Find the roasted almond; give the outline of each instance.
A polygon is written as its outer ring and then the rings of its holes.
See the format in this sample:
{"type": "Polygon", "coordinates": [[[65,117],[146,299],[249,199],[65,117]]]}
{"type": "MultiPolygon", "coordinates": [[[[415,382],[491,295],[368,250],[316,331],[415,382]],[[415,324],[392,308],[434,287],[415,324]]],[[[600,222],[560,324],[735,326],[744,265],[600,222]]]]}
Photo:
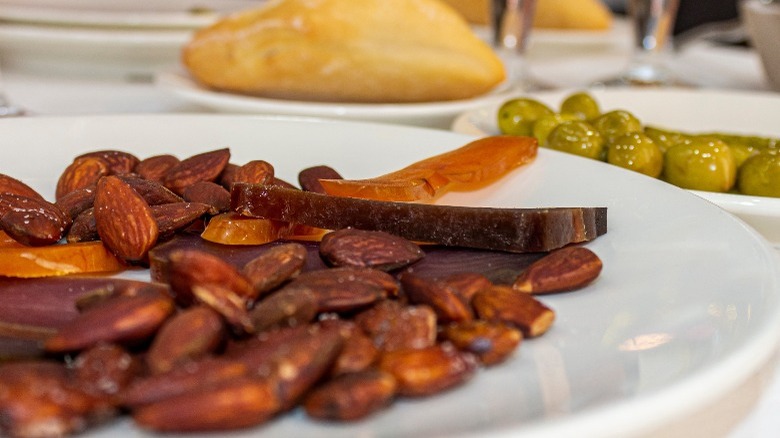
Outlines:
{"type": "Polygon", "coordinates": [[[214,215],[228,210],[230,205],[230,193],[222,185],[209,181],[198,181],[183,189],[182,196],[186,201],[206,204],[210,206],[210,214],[214,215]]]}
{"type": "Polygon", "coordinates": [[[320,182],[320,179],[342,179],[342,176],[334,169],[328,166],[322,165],[305,168],[298,173],[298,181],[302,190],[325,194],[325,190],[320,182]]]}
{"type": "Polygon", "coordinates": [[[273,382],[251,376],[245,376],[204,387],[197,390],[141,406],[133,412],[134,421],[142,427],[160,432],[177,432],[222,431],[243,428],[263,423],[277,414],[280,410],[280,403],[275,393],[273,382]]]}
{"type": "Polygon", "coordinates": [[[161,373],[169,371],[176,366],[204,356],[214,351],[222,342],[225,335],[223,322],[219,313],[207,306],[195,306],[184,310],[167,320],[156,335],[145,356],[146,363],[150,371],[154,373],[161,373]]]}
{"type": "Polygon", "coordinates": [[[555,318],[555,312],[529,294],[517,291],[508,286],[495,285],[477,293],[472,300],[472,304],[476,313],[480,319],[510,324],[520,329],[525,337],[536,337],[546,332],[552,324],[555,318]]]}
{"type": "Polygon", "coordinates": [[[235,267],[217,256],[206,252],[194,249],[179,249],[171,252],[165,265],[165,274],[177,301],[184,305],[190,304],[193,297],[193,288],[205,285],[218,285],[233,292],[248,303],[255,293],[251,285],[235,267]]]}
{"type": "Polygon", "coordinates": [[[134,173],[145,179],[158,182],[162,182],[165,175],[168,171],[180,161],[178,157],[168,154],[162,154],[160,155],[150,156],[140,161],[133,170],[134,173]]]}
{"type": "Polygon", "coordinates": [[[515,351],[522,341],[522,334],[518,329],[503,323],[478,320],[448,324],[441,329],[441,337],[455,345],[458,349],[470,352],[476,356],[482,364],[489,366],[503,361],[515,351]]]}
{"type": "Polygon", "coordinates": [[[57,206],[44,200],[26,197],[9,193],[1,193],[0,198],[0,228],[17,241],[30,246],[50,245],[59,241],[64,235],[71,223],[70,218],[57,206]]]}
{"type": "Polygon", "coordinates": [[[148,203],[129,185],[116,176],[108,176],[100,179],[98,183],[94,204],[94,214],[98,234],[105,245],[119,258],[131,262],[140,262],[145,260],[149,251],[157,242],[159,231],[156,220],[148,203]]]}
{"type": "Polygon", "coordinates": [[[345,266],[373,268],[388,271],[414,263],[424,257],[424,252],[415,243],[394,235],[379,231],[368,231],[348,228],[335,231],[324,235],[320,244],[320,255],[334,266],[345,266]]]}
{"type": "Polygon", "coordinates": [[[242,268],[242,272],[255,289],[256,296],[260,296],[276,288],[285,282],[298,276],[306,262],[309,253],[304,246],[298,243],[285,243],[273,246],[257,257],[251,260],[242,268]]]}
{"type": "Polygon", "coordinates": [[[129,185],[150,205],[154,205],[181,202],[182,198],[158,182],[153,180],[148,180],[132,174],[126,174],[122,175],[117,175],[120,179],[129,185]]]}
{"type": "Polygon", "coordinates": [[[84,157],[80,158],[76,158],[63,172],[60,176],[56,185],[55,198],[57,200],[74,190],[95,186],[100,178],[110,173],[108,165],[101,159],[94,157],[84,157]]]}
{"type": "Polygon", "coordinates": [[[392,351],[402,349],[413,349],[430,347],[436,342],[437,324],[436,315],[430,307],[422,305],[412,306],[405,306],[394,300],[385,300],[355,316],[355,321],[372,339],[375,345],[384,351],[392,351]]]}
{"type": "Polygon", "coordinates": [[[177,194],[181,195],[186,187],[198,181],[215,181],[220,175],[230,159],[230,153],[229,149],[225,148],[217,150],[196,154],[181,161],[168,170],[163,180],[163,184],[177,194]]]}
{"type": "Polygon", "coordinates": [[[152,205],[151,208],[152,213],[157,223],[159,234],[166,236],[186,228],[205,215],[208,211],[210,207],[206,204],[191,202],[175,202],[164,204],[152,205]]]}
{"type": "Polygon", "coordinates": [[[391,275],[378,270],[366,268],[349,268],[345,267],[305,272],[283,287],[283,290],[298,291],[309,290],[313,292],[318,302],[319,312],[341,312],[355,310],[369,305],[396,293],[398,286],[397,282],[391,275]]]}
{"type": "Polygon", "coordinates": [[[398,394],[412,397],[429,396],[457,386],[469,380],[474,374],[478,366],[476,359],[469,353],[459,351],[450,344],[439,344],[420,349],[404,349],[383,353],[379,361],[378,368],[392,375],[398,383],[398,394]]]}
{"type": "Polygon", "coordinates": [[[43,200],[45,198],[34,189],[25,183],[8,175],[0,174],[0,193],[10,193],[30,198],[34,198],[43,200]]]}
{"type": "Polygon", "coordinates": [[[271,184],[274,180],[274,167],[268,162],[261,160],[252,160],[238,167],[232,177],[232,182],[241,182],[255,184],[271,184]]]}
{"type": "Polygon", "coordinates": [[[110,174],[117,175],[131,173],[136,166],[140,161],[136,156],[128,152],[117,150],[101,150],[99,151],[94,151],[83,154],[76,157],[77,160],[83,158],[96,158],[102,160],[107,166],[110,174]]]}
{"type": "Polygon", "coordinates": [[[377,370],[367,370],[365,371],[341,375],[314,389],[303,402],[303,406],[307,414],[311,417],[319,419],[344,421],[361,419],[389,405],[395,396],[397,387],[396,380],[391,374],[377,370]]]}
{"type": "Polygon", "coordinates": [[[421,277],[410,273],[405,273],[401,278],[401,284],[406,295],[412,303],[428,305],[436,314],[439,322],[444,323],[458,321],[468,321],[473,319],[473,313],[470,305],[465,302],[464,299],[451,290],[445,283],[421,277]]]}
{"type": "Polygon", "coordinates": [[[44,345],[45,349],[52,352],[68,352],[82,350],[104,342],[133,343],[147,339],[156,332],[163,323],[174,311],[173,301],[166,297],[143,294],[135,296],[119,296],[110,298],[91,307],[86,311],[59,329],[57,334],[47,340],[44,345]]]}
{"type": "Polygon", "coordinates": [[[553,251],[530,265],[519,275],[513,285],[514,290],[535,294],[542,294],[569,291],[579,289],[589,284],[598,277],[602,269],[602,262],[596,254],[587,248],[578,246],[572,246],[553,251]]]}

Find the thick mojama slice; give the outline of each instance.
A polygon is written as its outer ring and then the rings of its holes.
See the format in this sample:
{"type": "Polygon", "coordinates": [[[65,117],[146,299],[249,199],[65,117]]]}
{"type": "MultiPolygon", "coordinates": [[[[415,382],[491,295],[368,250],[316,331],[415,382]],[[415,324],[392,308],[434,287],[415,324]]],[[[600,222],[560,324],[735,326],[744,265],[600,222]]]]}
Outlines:
{"type": "Polygon", "coordinates": [[[607,207],[504,208],[468,207],[368,200],[355,198],[338,197],[268,185],[257,185],[238,183],[232,187],[232,209],[243,215],[287,221],[333,230],[349,227],[360,229],[385,231],[411,240],[453,246],[516,252],[535,252],[548,251],[574,243],[590,241],[607,232],[607,207]]]}

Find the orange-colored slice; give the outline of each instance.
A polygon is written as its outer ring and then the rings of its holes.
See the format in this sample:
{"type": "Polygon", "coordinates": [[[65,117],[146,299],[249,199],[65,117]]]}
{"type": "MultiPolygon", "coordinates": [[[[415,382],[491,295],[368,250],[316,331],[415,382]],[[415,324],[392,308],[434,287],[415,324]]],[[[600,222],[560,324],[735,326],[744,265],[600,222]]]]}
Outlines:
{"type": "Polygon", "coordinates": [[[231,245],[257,245],[271,242],[287,236],[291,233],[292,227],[289,223],[267,219],[246,217],[231,212],[215,215],[210,219],[200,237],[206,240],[217,243],[231,245]]]}
{"type": "Polygon", "coordinates": [[[374,178],[360,180],[330,179],[320,180],[326,192],[331,195],[380,200],[401,201],[419,201],[432,200],[450,189],[465,190],[473,190],[502,177],[512,170],[533,160],[536,155],[538,147],[536,138],[513,136],[491,136],[476,140],[452,151],[417,162],[400,170],[374,178]]]}
{"type": "Polygon", "coordinates": [[[24,278],[31,278],[57,276],[72,274],[89,273],[117,272],[124,270],[127,266],[117,259],[100,241],[90,242],[70,243],[36,247],[25,246],[0,248],[0,276],[24,278]]]}
{"type": "Polygon", "coordinates": [[[313,241],[319,241],[327,231],[319,228],[302,225],[292,224],[281,221],[243,216],[237,213],[230,212],[213,216],[201,234],[202,238],[211,242],[229,245],[260,245],[280,239],[287,239],[313,241]]]}

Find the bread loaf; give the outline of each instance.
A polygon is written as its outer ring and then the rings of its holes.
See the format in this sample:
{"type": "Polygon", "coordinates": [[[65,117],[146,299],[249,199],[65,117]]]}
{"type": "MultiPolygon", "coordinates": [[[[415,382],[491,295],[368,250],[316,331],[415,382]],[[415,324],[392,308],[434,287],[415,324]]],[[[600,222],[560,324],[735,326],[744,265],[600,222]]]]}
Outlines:
{"type": "Polygon", "coordinates": [[[457,12],[439,0],[271,0],[262,7],[230,16],[196,33],[183,50],[182,62],[197,81],[214,89],[274,98],[317,101],[386,103],[440,101],[471,98],[488,92],[505,79],[504,65],[488,45],[475,36],[468,24],[457,12]]]}

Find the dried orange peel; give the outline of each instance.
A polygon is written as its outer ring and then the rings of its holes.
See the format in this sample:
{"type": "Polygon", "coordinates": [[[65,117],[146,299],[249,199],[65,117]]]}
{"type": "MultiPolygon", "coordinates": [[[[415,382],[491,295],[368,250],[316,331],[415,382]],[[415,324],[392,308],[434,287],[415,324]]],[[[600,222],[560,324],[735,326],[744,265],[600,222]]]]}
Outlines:
{"type": "Polygon", "coordinates": [[[536,138],[504,135],[485,137],[471,142],[455,150],[425,159],[397,171],[374,178],[357,180],[337,179],[320,179],[325,192],[331,195],[390,201],[430,201],[451,189],[462,190],[472,190],[483,186],[502,177],[512,170],[531,161],[536,157],[538,146],[536,138]]]}
{"type": "Polygon", "coordinates": [[[73,274],[118,272],[126,269],[128,267],[118,259],[100,242],[91,242],[71,243],[37,247],[21,246],[0,246],[0,276],[23,278],[33,278],[57,276],[73,274]]]}

